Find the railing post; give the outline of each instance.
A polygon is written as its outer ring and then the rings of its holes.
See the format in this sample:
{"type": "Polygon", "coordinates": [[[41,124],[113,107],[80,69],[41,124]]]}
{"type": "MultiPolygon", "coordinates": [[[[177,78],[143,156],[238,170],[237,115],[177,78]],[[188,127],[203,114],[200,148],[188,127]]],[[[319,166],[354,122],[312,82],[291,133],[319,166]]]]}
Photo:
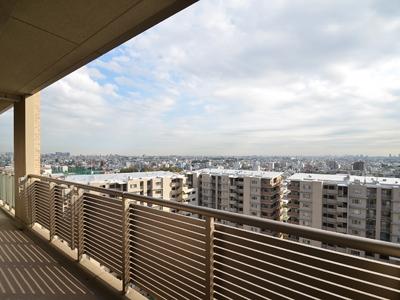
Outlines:
{"type": "Polygon", "coordinates": [[[35,200],[32,194],[33,185],[34,180],[33,180],[27,176],[27,177],[20,178],[18,181],[18,194],[14,196],[16,197],[23,198],[23,200],[25,204],[25,209],[27,226],[32,227],[35,221],[35,214],[34,210],[35,200]]]}
{"type": "Polygon", "coordinates": [[[127,291],[129,284],[129,269],[130,265],[129,244],[129,201],[123,194],[122,198],[123,214],[122,222],[123,228],[122,227],[123,232],[122,233],[122,248],[123,246],[122,252],[123,258],[122,263],[123,261],[122,272],[122,292],[124,295],[127,291]]]}
{"type": "Polygon", "coordinates": [[[205,292],[205,299],[210,300],[214,298],[214,254],[214,217],[206,217],[205,222],[205,252],[206,257],[205,262],[205,273],[206,277],[205,292]]]}
{"type": "Polygon", "coordinates": [[[77,252],[77,262],[81,261],[83,253],[83,203],[83,199],[84,191],[80,189],[79,189],[77,194],[78,194],[76,201],[72,201],[75,203],[71,204],[75,207],[75,213],[73,218],[76,218],[76,221],[73,222],[77,222],[77,235],[78,239],[77,252]]]}
{"type": "Polygon", "coordinates": [[[79,234],[75,231],[75,225],[77,225],[76,227],[78,230],[78,224],[75,223],[80,220],[79,219],[79,210],[80,193],[81,193],[79,189],[72,185],[71,187],[70,185],[70,192],[66,195],[68,204],[70,209],[71,233],[70,231],[71,237],[70,235],[71,241],[71,249],[73,250],[79,246],[75,244],[75,239],[77,235],[79,238],[79,234]]]}
{"type": "Polygon", "coordinates": [[[50,197],[49,202],[49,228],[49,241],[51,242],[55,234],[55,226],[56,228],[55,219],[55,188],[56,184],[51,182],[49,184],[49,193],[50,197]]]}
{"type": "Polygon", "coordinates": [[[11,190],[11,195],[12,203],[11,207],[15,210],[15,187],[14,189],[15,182],[14,175],[11,174],[10,176],[11,184],[10,182],[11,190]]]}
{"type": "Polygon", "coordinates": [[[0,199],[2,203],[2,207],[4,207],[6,203],[5,196],[5,186],[4,181],[5,175],[4,173],[0,173],[0,199]]]}

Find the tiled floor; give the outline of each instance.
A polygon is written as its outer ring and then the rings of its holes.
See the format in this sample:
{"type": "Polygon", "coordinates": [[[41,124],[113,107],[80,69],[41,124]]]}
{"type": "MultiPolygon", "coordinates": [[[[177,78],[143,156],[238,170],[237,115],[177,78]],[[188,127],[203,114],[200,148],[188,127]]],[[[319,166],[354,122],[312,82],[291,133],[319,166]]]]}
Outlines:
{"type": "Polygon", "coordinates": [[[29,232],[25,232],[17,228],[12,219],[5,214],[0,208],[0,299],[116,299],[120,298],[117,294],[112,292],[96,280],[96,278],[81,270],[77,265],[61,255],[44,242],[29,232]]]}

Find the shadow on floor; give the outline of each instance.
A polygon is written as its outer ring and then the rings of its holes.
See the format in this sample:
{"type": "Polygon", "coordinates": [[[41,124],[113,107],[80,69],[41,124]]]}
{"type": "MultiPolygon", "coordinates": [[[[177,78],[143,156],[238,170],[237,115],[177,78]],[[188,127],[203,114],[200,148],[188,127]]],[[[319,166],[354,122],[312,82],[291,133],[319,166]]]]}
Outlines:
{"type": "Polygon", "coordinates": [[[117,299],[124,298],[102,284],[95,276],[83,271],[78,265],[54,250],[52,247],[28,231],[21,231],[15,224],[13,220],[0,209],[0,299],[117,299]]]}

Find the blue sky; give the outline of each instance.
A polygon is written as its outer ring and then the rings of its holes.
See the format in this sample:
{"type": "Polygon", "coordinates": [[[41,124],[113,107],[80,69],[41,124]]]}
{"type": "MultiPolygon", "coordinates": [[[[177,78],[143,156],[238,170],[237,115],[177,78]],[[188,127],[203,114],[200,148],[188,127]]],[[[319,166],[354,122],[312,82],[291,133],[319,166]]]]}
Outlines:
{"type": "MultiPolygon", "coordinates": [[[[400,153],[400,87],[400,1],[341,1],[278,1],[202,0],[42,91],[42,152],[69,151],[74,153],[165,154],[244,155],[252,154],[269,155],[295,155],[356,154],[383,155],[400,153]]],[[[0,142],[1,151],[11,150],[11,112],[0,117],[0,128],[4,137],[0,142]]]]}

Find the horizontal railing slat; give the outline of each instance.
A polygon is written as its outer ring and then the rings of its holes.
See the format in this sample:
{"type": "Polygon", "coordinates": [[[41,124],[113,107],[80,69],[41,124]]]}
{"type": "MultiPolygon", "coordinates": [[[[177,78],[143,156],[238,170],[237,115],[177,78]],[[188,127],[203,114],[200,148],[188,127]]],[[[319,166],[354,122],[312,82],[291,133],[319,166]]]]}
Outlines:
{"type": "MultiPolygon", "coordinates": [[[[141,244],[136,244],[132,246],[131,245],[130,250],[135,252],[137,251],[145,256],[148,255],[153,257],[156,261],[158,257],[164,261],[169,265],[169,268],[175,269],[178,271],[183,270],[199,277],[204,277],[205,275],[204,269],[194,264],[190,261],[180,258],[178,261],[177,257],[168,256],[153,249],[147,247],[141,244]]],[[[163,262],[159,261],[160,265],[163,265],[163,262]]],[[[134,253],[131,254],[134,256],[134,253]]]]}
{"type": "Polygon", "coordinates": [[[163,230],[164,234],[169,236],[174,237],[183,242],[194,245],[201,248],[204,244],[205,240],[205,235],[201,234],[174,226],[156,219],[151,218],[151,215],[142,213],[137,210],[132,216],[133,224],[138,224],[138,226],[152,226],[156,230],[163,230]]]}
{"type": "Polygon", "coordinates": [[[91,248],[84,247],[84,251],[83,254],[85,254],[92,258],[98,262],[102,265],[108,268],[119,275],[121,275],[122,274],[121,265],[116,263],[109,258],[109,257],[105,255],[101,252],[96,252],[91,248]]]}
{"type": "Polygon", "coordinates": [[[179,225],[181,225],[181,223],[187,223],[190,225],[196,226],[200,228],[204,228],[205,221],[200,219],[196,219],[192,217],[188,217],[180,215],[175,213],[171,213],[140,205],[135,204],[131,204],[131,209],[136,209],[154,214],[161,216],[165,218],[171,218],[174,222],[179,221],[179,225]]]}
{"type": "Polygon", "coordinates": [[[112,198],[104,196],[102,196],[86,192],[84,193],[83,194],[83,198],[89,202],[100,203],[106,205],[110,207],[114,207],[119,208],[121,207],[122,203],[121,199],[117,198],[112,198]]]}
{"type": "Polygon", "coordinates": [[[400,278],[400,268],[394,265],[357,257],[352,255],[315,247],[300,243],[282,239],[266,235],[259,234],[242,229],[220,224],[216,224],[215,227],[216,231],[222,232],[262,243],[290,249],[290,250],[305,254],[310,256],[332,261],[359,268],[364,269],[383,274],[400,278]]]}
{"type": "Polygon", "coordinates": [[[166,280],[166,281],[174,286],[174,288],[178,287],[178,291],[180,292],[182,296],[187,292],[190,293],[188,298],[192,298],[191,295],[195,295],[203,300],[204,296],[204,287],[198,286],[194,282],[189,282],[183,277],[178,274],[173,272],[169,269],[164,268],[161,266],[155,266],[151,263],[138,257],[132,261],[135,268],[133,268],[133,272],[136,267],[140,267],[148,271],[153,274],[162,278],[166,280]]]}
{"type": "Polygon", "coordinates": [[[122,252],[122,237],[120,237],[120,241],[117,243],[113,241],[106,235],[97,231],[97,232],[91,229],[93,228],[84,228],[84,241],[87,240],[92,240],[96,242],[98,242],[104,245],[108,250],[109,248],[111,252],[115,251],[122,252]]]}
{"type": "Polygon", "coordinates": [[[97,228],[95,229],[100,230],[105,233],[106,233],[110,236],[117,237],[117,238],[121,236],[121,231],[118,230],[118,228],[114,228],[110,226],[106,227],[99,221],[97,221],[92,218],[89,217],[91,216],[85,216],[82,221],[82,226],[84,226],[92,228],[97,228]]]}
{"type": "MultiPolygon", "coordinates": [[[[258,300],[271,299],[275,299],[271,297],[266,297],[255,293],[251,291],[244,289],[241,285],[239,286],[233,283],[216,276],[214,279],[215,284],[219,285],[233,292],[246,298],[247,299],[258,300]]],[[[289,299],[291,298],[281,297],[277,296],[276,299],[289,299]]]]}
{"type": "Polygon", "coordinates": [[[90,209],[94,209],[105,212],[105,213],[119,217],[123,214],[122,205],[119,205],[119,207],[115,207],[110,205],[106,205],[102,203],[97,203],[93,201],[87,201],[86,197],[83,202],[83,204],[86,208],[90,209]]]}
{"type": "Polygon", "coordinates": [[[167,274],[183,282],[188,285],[192,286],[200,292],[204,291],[205,286],[203,279],[196,276],[181,269],[177,271],[172,268],[164,266],[165,265],[158,260],[153,258],[149,258],[144,255],[138,254],[140,253],[135,253],[135,256],[131,258],[131,265],[130,269],[134,269],[137,264],[140,264],[152,266],[154,268],[159,269],[158,272],[162,274],[167,274]]]}
{"type": "Polygon", "coordinates": [[[134,269],[133,274],[141,275],[139,274],[145,275],[148,277],[155,278],[156,280],[156,286],[159,286],[159,288],[166,289],[174,298],[179,299],[187,299],[202,300],[201,295],[194,295],[183,289],[178,285],[173,284],[172,282],[168,280],[164,277],[162,277],[152,272],[151,270],[143,268],[140,266],[136,266],[135,271],[134,269]]]}
{"type": "Polygon", "coordinates": [[[145,217],[152,220],[157,221],[168,226],[174,226],[169,228],[175,229],[173,228],[181,229],[184,234],[193,232],[199,234],[199,236],[203,235],[204,237],[205,232],[204,223],[202,227],[196,226],[191,224],[179,221],[174,220],[173,217],[177,215],[172,213],[158,211],[153,208],[153,211],[164,213],[162,214],[154,214],[151,212],[142,210],[138,207],[130,210],[130,216],[134,217],[137,215],[145,217]]]}
{"type": "Polygon", "coordinates": [[[149,281],[139,277],[139,276],[134,275],[135,281],[134,279],[134,284],[145,291],[156,299],[162,299],[166,300],[173,299],[173,297],[152,284],[149,281]]]}
{"type": "Polygon", "coordinates": [[[218,271],[221,271],[227,274],[230,274],[238,278],[238,282],[249,282],[256,285],[270,289],[274,291],[295,299],[316,299],[315,297],[306,294],[302,292],[301,293],[302,287],[301,283],[294,282],[289,286],[284,284],[278,280],[274,282],[271,277],[266,277],[262,278],[246,272],[231,267],[220,263],[215,261],[215,268],[214,272],[218,277],[218,271]]]}
{"type": "Polygon", "coordinates": [[[205,262],[204,252],[202,256],[197,253],[191,252],[192,248],[182,248],[178,246],[172,240],[165,241],[145,233],[141,232],[135,231],[134,235],[130,235],[129,241],[132,243],[139,243],[145,245],[162,253],[165,252],[165,253],[174,257],[176,256],[179,259],[184,259],[189,258],[195,264],[199,264],[199,266],[204,266],[205,262]]]}
{"type": "Polygon", "coordinates": [[[234,272],[228,273],[224,272],[221,267],[214,270],[214,275],[221,279],[229,282],[234,285],[238,286],[242,289],[248,291],[253,292],[260,296],[263,299],[267,298],[280,299],[310,299],[310,297],[303,297],[298,293],[292,293],[289,297],[288,293],[288,289],[283,288],[279,288],[279,286],[270,284],[264,284],[264,288],[261,286],[257,285],[252,281],[244,281],[242,277],[237,277],[232,274],[234,272]]]}
{"type": "MultiPolygon", "coordinates": [[[[215,235],[216,240],[215,245],[234,251],[246,253],[246,255],[262,260],[278,263],[290,269],[301,269],[306,273],[320,278],[324,278],[338,283],[342,281],[348,282],[357,285],[354,279],[359,279],[368,282],[367,290],[372,282],[379,285],[383,284],[392,288],[400,288],[400,278],[386,276],[375,272],[375,273],[365,270],[348,266],[334,262],[304,255],[296,252],[286,250],[290,247],[283,248],[279,248],[265,244],[258,243],[254,241],[231,235],[221,233],[216,230],[215,235]],[[334,276],[333,272],[338,274],[334,276]]],[[[380,289],[378,285],[370,289],[380,289]]]]}
{"type": "Polygon", "coordinates": [[[108,216],[97,211],[88,210],[84,210],[83,213],[83,217],[89,219],[94,219],[98,220],[95,222],[99,222],[104,226],[114,227],[115,229],[122,230],[121,220],[108,216]]]}
{"type": "Polygon", "coordinates": [[[200,253],[204,248],[204,236],[203,241],[196,239],[197,235],[191,235],[190,237],[179,232],[177,233],[170,228],[169,227],[165,228],[157,223],[153,222],[150,220],[139,216],[135,216],[130,223],[130,229],[135,231],[134,227],[147,230],[150,232],[166,237],[166,238],[174,240],[180,244],[190,245],[194,250],[199,249],[200,253]]]}
{"type": "Polygon", "coordinates": [[[116,219],[116,220],[120,218],[122,214],[122,209],[121,212],[119,214],[112,210],[108,210],[108,209],[103,207],[99,205],[93,204],[88,203],[84,201],[83,204],[84,209],[86,214],[91,214],[89,213],[95,212],[99,214],[102,214],[103,217],[106,217],[110,219],[116,219]]]}
{"type": "Polygon", "coordinates": [[[174,291],[175,290],[170,290],[167,286],[167,288],[159,284],[158,280],[152,277],[138,269],[133,273],[131,273],[131,276],[135,279],[134,283],[138,282],[139,284],[142,282],[151,286],[150,292],[153,289],[157,291],[157,293],[161,295],[166,299],[168,300],[173,299],[178,299],[174,291]]]}
{"type": "MultiPolygon", "coordinates": [[[[252,300],[250,299],[242,296],[225,287],[226,286],[219,285],[216,281],[214,285],[214,290],[220,293],[224,297],[228,297],[228,299],[235,300],[252,300]]],[[[214,297],[216,298],[214,299],[226,299],[224,298],[214,297]]],[[[267,299],[269,298],[264,298],[267,299]]]]}
{"type": "Polygon", "coordinates": [[[308,286],[310,289],[305,293],[316,296],[321,293],[321,289],[328,292],[325,293],[325,297],[329,296],[329,291],[334,291],[335,294],[347,297],[362,299],[375,299],[379,298],[372,295],[365,293],[362,291],[353,289],[346,286],[337,284],[318,278],[313,277],[299,271],[290,270],[271,263],[253,259],[244,255],[220,248],[216,248],[215,260],[223,264],[231,266],[238,269],[246,270],[246,272],[256,274],[260,277],[267,276],[265,272],[277,274],[282,276],[302,283],[308,286]]]}

